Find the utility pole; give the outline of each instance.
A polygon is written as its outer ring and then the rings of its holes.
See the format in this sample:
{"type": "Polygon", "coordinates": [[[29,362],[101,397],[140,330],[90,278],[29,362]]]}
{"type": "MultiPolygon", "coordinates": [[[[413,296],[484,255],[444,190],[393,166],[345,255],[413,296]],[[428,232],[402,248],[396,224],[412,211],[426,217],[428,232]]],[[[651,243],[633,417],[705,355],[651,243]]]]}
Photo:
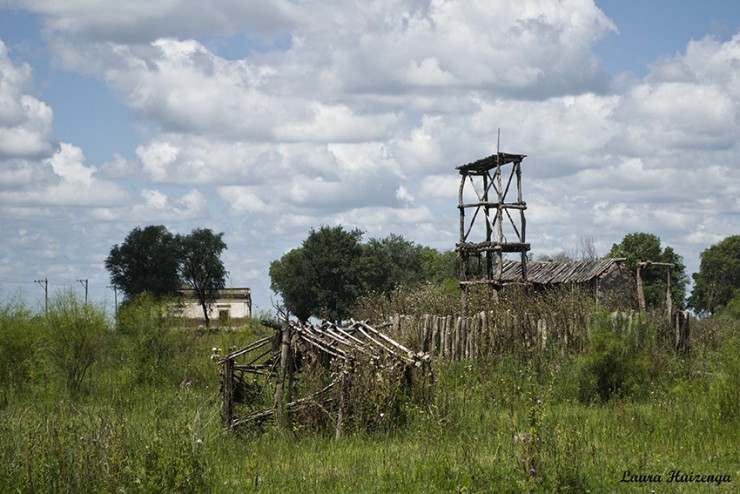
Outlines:
{"type": "Polygon", "coordinates": [[[88,279],[83,279],[85,280],[80,279],[76,280],[81,283],[85,290],[85,305],[87,305],[88,301],[88,279]]]}
{"type": "Polygon", "coordinates": [[[114,290],[114,306],[115,310],[114,315],[117,320],[118,305],[117,298],[117,287],[115,285],[111,285],[106,287],[114,290]]]}
{"type": "Polygon", "coordinates": [[[45,315],[48,315],[48,280],[49,279],[45,278],[43,280],[39,279],[38,280],[34,280],[35,283],[39,283],[42,288],[44,289],[45,295],[45,315]]]}

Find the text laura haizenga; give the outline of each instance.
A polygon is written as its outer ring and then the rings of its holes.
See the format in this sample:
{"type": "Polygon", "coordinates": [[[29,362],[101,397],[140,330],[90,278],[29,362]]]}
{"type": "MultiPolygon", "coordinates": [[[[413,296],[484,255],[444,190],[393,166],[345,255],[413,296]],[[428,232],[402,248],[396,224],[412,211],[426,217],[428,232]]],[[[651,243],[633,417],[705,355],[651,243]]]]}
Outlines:
{"type": "Polygon", "coordinates": [[[707,483],[718,485],[733,482],[730,474],[710,474],[696,473],[693,471],[686,472],[681,470],[671,470],[665,474],[633,473],[629,470],[624,470],[620,482],[639,483],[707,483]]]}

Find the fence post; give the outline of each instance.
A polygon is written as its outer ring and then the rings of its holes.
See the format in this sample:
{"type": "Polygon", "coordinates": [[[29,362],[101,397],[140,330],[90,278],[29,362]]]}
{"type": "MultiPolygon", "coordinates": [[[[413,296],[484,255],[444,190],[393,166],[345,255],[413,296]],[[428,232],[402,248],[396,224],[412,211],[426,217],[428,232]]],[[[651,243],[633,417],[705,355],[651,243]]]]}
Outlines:
{"type": "Polygon", "coordinates": [[[233,421],[233,373],[234,359],[227,359],[221,363],[222,385],[222,418],[225,425],[230,429],[233,421]]]}
{"type": "Polygon", "coordinates": [[[280,359],[281,371],[280,375],[276,383],[274,398],[274,406],[278,425],[282,427],[286,423],[284,415],[284,403],[283,396],[284,388],[287,381],[287,400],[284,402],[290,402],[291,398],[292,369],[291,354],[290,350],[291,344],[291,334],[290,325],[286,323],[282,326],[281,335],[281,355],[280,359]]]}
{"type": "Polygon", "coordinates": [[[689,345],[690,325],[690,319],[687,311],[675,311],[673,317],[674,335],[675,333],[674,347],[677,352],[687,350],[689,345]]]}

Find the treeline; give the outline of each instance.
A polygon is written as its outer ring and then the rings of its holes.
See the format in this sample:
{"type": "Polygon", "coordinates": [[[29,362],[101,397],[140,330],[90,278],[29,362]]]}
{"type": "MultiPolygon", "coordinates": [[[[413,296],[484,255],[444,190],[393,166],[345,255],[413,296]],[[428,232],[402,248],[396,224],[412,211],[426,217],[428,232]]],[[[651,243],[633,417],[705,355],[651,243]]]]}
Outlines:
{"type": "MultiPolygon", "coordinates": [[[[337,321],[347,318],[354,307],[369,295],[390,295],[399,287],[414,287],[428,283],[439,286],[442,291],[456,291],[459,267],[455,250],[440,251],[416,244],[396,234],[362,243],[363,231],[356,229],[349,231],[340,226],[323,226],[316,230],[312,229],[303,244],[272,263],[270,267],[271,288],[281,296],[286,309],[303,322],[312,317],[337,321]]],[[[723,314],[740,317],[740,235],[730,236],[702,252],[700,271],[693,274],[694,286],[691,295],[687,298],[688,275],[682,258],[671,246],[663,245],[660,238],[653,234],[637,232],[625,235],[620,242],[614,244],[604,258],[624,258],[627,269],[634,273],[639,262],[650,261],[659,265],[645,265],[641,270],[647,309],[661,310],[665,308],[668,284],[670,279],[672,306],[678,309],[691,308],[698,315],[723,314]],[[663,264],[673,264],[669,272],[663,264]]],[[[585,259],[598,259],[592,239],[586,237],[573,253],[562,253],[552,258],[540,256],[537,261],[568,262],[585,259]]]]}
{"type": "MultiPolygon", "coordinates": [[[[441,251],[414,243],[397,234],[363,242],[363,233],[360,229],[347,230],[340,226],[321,226],[318,230],[312,229],[300,247],[292,250],[270,265],[271,288],[280,295],[286,310],[304,322],[313,317],[337,321],[347,318],[360,299],[369,295],[390,295],[401,286],[411,288],[426,284],[437,286],[443,293],[456,291],[460,266],[455,250],[441,251]]],[[[222,233],[217,234],[208,229],[194,229],[189,235],[173,235],[162,225],[133,229],[122,244],[113,246],[105,263],[113,285],[122,290],[127,300],[145,292],[156,297],[175,294],[183,285],[192,288],[200,302],[207,326],[209,308],[224,285],[227,272],[220,256],[226,248],[222,233]]],[[[672,306],[679,309],[690,308],[698,315],[727,315],[740,317],[740,235],[730,236],[702,251],[700,270],[693,274],[694,284],[692,293],[687,297],[688,276],[681,256],[670,246],[662,245],[660,238],[653,234],[637,232],[625,235],[620,243],[615,243],[604,258],[626,258],[626,267],[634,273],[639,262],[651,261],[659,265],[645,265],[641,271],[647,308],[656,310],[665,308],[667,286],[670,279],[672,306]],[[673,266],[668,272],[665,263],[673,266]]],[[[537,261],[567,262],[583,259],[598,259],[592,238],[585,236],[573,252],[559,254],[552,258],[540,256],[537,261]]]]}
{"type": "Polygon", "coordinates": [[[316,230],[312,229],[301,247],[292,250],[279,259],[272,262],[269,271],[272,289],[281,295],[286,309],[304,323],[312,316],[337,321],[347,318],[353,305],[359,297],[373,293],[389,293],[400,286],[416,286],[427,282],[437,284],[447,283],[456,287],[456,253],[451,250],[441,252],[429,247],[421,246],[394,233],[381,239],[373,238],[366,242],[362,242],[363,231],[356,229],[349,231],[340,226],[323,226],[316,230]]]}

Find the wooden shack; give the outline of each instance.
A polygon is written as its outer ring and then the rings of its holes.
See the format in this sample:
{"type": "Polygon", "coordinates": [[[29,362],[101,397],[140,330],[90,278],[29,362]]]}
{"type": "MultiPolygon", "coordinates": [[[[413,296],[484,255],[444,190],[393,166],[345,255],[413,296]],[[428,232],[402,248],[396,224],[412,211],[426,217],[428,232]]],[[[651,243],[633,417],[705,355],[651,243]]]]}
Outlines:
{"type": "MultiPolygon", "coordinates": [[[[546,289],[558,286],[574,285],[585,289],[598,300],[611,306],[631,307],[635,305],[635,275],[626,267],[624,258],[606,258],[608,259],[586,260],[566,262],[528,261],[526,267],[526,284],[532,285],[537,289],[546,289]]],[[[522,283],[522,266],[520,262],[506,259],[503,263],[501,278],[502,285],[522,283]]]]}

